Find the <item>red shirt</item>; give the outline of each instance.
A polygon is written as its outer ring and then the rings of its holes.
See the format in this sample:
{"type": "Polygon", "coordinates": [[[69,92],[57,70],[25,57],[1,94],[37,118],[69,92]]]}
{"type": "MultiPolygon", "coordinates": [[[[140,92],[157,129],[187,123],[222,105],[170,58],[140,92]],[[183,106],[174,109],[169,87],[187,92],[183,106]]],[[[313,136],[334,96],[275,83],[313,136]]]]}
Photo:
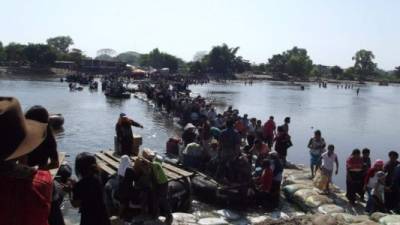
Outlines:
{"type": "Polygon", "coordinates": [[[359,171],[357,170],[361,171],[363,168],[363,159],[361,157],[357,158],[350,156],[347,160],[346,164],[346,168],[349,170],[354,170],[359,171]]]}
{"type": "Polygon", "coordinates": [[[14,176],[0,175],[0,225],[48,225],[48,217],[50,212],[52,189],[52,179],[51,174],[47,171],[38,170],[31,176],[20,178],[14,176]]]}
{"type": "Polygon", "coordinates": [[[261,191],[269,192],[271,189],[272,184],[273,172],[270,168],[267,168],[266,170],[265,168],[261,176],[260,181],[261,187],[261,191]]]}
{"type": "Polygon", "coordinates": [[[273,120],[269,120],[264,124],[263,129],[263,133],[264,137],[273,137],[274,134],[273,133],[276,128],[275,122],[273,120]]]}

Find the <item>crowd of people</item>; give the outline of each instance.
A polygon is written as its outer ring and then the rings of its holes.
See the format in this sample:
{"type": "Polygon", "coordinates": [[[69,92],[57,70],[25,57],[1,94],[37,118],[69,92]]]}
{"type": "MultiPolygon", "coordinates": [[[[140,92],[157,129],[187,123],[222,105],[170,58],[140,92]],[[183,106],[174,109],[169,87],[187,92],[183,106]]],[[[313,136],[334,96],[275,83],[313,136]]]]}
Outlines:
{"type": "MultiPolygon", "coordinates": [[[[60,165],[55,138],[51,129],[48,125],[49,115],[46,109],[40,106],[33,106],[24,115],[17,99],[10,97],[0,97],[0,176],[0,224],[47,225],[64,225],[60,205],[66,195],[70,198],[72,206],[80,208],[82,225],[109,225],[110,210],[107,205],[107,195],[95,157],[87,151],[76,156],[75,165],[76,180],[71,178],[72,170],[68,165],[60,165]],[[55,179],[50,175],[50,170],[59,167],[59,172],[55,179]]],[[[221,113],[217,113],[214,107],[203,98],[199,96],[193,98],[178,85],[156,84],[142,87],[149,98],[157,102],[157,105],[179,118],[184,128],[181,137],[169,139],[167,143],[167,153],[178,157],[183,166],[205,172],[225,185],[240,184],[250,188],[247,194],[253,197],[266,208],[276,208],[279,203],[281,182],[284,168],[292,165],[286,161],[288,150],[292,145],[289,133],[290,117],[286,117],[281,125],[277,126],[272,115],[264,122],[256,118],[249,118],[247,114],[241,116],[238,110],[231,106],[221,113]]],[[[400,165],[397,152],[391,151],[387,162],[376,160],[372,165],[370,157],[370,149],[354,149],[346,162],[346,195],[351,205],[358,201],[363,201],[367,193],[366,210],[369,214],[378,211],[387,212],[399,210],[400,188],[400,165]]],[[[140,212],[150,213],[155,218],[163,211],[168,225],[173,221],[167,197],[168,188],[166,176],[159,162],[152,156],[131,163],[128,156],[122,156],[117,175],[118,195],[112,195],[118,199],[120,217],[130,219],[125,209],[135,201],[140,207],[140,212]]],[[[339,164],[334,145],[327,145],[318,129],[309,142],[311,179],[322,176],[327,178],[322,189],[328,194],[333,174],[338,174],[339,164]]],[[[132,154],[128,149],[132,142],[131,126],[144,127],[121,114],[116,127],[117,136],[122,145],[122,154],[132,154]]]]}
{"type": "MultiPolygon", "coordinates": [[[[247,114],[240,116],[239,111],[230,107],[222,113],[217,113],[214,107],[200,96],[192,98],[186,93],[180,93],[165,84],[149,87],[146,91],[147,97],[156,101],[158,106],[168,108],[160,96],[173,95],[172,102],[172,109],[166,110],[179,117],[184,129],[181,138],[171,138],[167,144],[167,153],[178,155],[184,166],[206,171],[220,181],[227,183],[235,183],[239,182],[255,184],[258,190],[271,190],[268,185],[264,187],[256,185],[263,183],[271,173],[267,172],[271,168],[275,169],[271,179],[280,182],[283,167],[287,166],[287,151],[292,145],[289,131],[290,117],[285,118],[283,124],[277,127],[272,116],[264,123],[256,118],[248,118],[247,114]],[[183,147],[178,147],[181,140],[183,147]],[[275,156],[278,160],[274,161],[275,156]]],[[[382,160],[378,160],[371,167],[370,150],[366,148],[361,151],[355,148],[346,163],[346,196],[351,204],[355,204],[356,200],[364,201],[364,194],[368,194],[366,208],[367,212],[399,210],[400,184],[400,169],[397,152],[392,151],[388,154],[390,159],[385,165],[382,160]],[[379,186],[383,183],[378,181],[384,181],[384,186],[379,186]]],[[[339,173],[339,163],[334,144],[327,145],[319,130],[315,130],[313,137],[309,141],[308,146],[310,154],[310,166],[311,174],[310,179],[315,179],[317,172],[326,179],[322,188],[325,194],[329,194],[329,187],[332,182],[332,176],[339,173]]]]}

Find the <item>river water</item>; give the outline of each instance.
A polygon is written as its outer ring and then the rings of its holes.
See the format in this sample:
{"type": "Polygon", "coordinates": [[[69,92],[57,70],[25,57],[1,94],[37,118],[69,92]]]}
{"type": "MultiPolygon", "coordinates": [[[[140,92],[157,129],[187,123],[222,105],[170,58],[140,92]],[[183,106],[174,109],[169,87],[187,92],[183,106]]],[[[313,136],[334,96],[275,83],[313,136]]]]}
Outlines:
{"type": "MultiPolygon", "coordinates": [[[[284,117],[289,116],[293,119],[289,130],[294,146],[289,151],[289,160],[307,165],[309,161],[308,151],[306,145],[314,130],[320,129],[327,143],[334,144],[340,160],[341,168],[339,174],[333,182],[344,188],[345,180],[345,172],[344,168],[345,160],[353,149],[368,147],[372,150],[371,156],[373,160],[379,158],[386,160],[388,151],[400,148],[398,141],[400,130],[399,123],[400,109],[400,88],[395,86],[384,87],[373,85],[362,86],[359,97],[354,90],[337,89],[335,85],[329,85],[326,89],[320,88],[314,84],[305,84],[305,90],[301,91],[298,86],[277,82],[265,82],[255,83],[251,86],[236,82],[222,84],[212,83],[204,85],[191,85],[190,89],[196,94],[200,94],[212,100],[220,111],[231,105],[238,109],[241,114],[248,113],[250,117],[256,117],[265,121],[269,115],[274,115],[277,124],[281,124],[284,117]]],[[[115,124],[120,113],[123,112],[144,125],[144,129],[134,128],[134,132],[143,135],[144,146],[160,152],[164,151],[166,142],[169,137],[179,133],[180,129],[171,117],[159,111],[148,103],[135,98],[123,100],[106,98],[101,91],[90,92],[86,87],[83,91],[70,92],[66,83],[62,83],[55,80],[34,81],[1,79],[0,84],[0,96],[17,96],[25,111],[28,107],[38,104],[45,106],[51,113],[62,113],[65,119],[64,130],[56,134],[59,150],[67,152],[70,156],[69,161],[73,161],[77,153],[84,151],[93,152],[113,148],[113,139],[115,132],[115,124]]]]}

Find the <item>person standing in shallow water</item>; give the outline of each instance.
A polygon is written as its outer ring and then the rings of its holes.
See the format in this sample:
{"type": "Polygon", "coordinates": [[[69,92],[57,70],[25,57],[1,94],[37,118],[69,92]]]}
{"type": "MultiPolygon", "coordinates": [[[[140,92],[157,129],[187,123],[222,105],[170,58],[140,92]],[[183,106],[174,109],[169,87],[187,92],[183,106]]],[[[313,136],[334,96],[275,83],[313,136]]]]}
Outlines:
{"type": "Polygon", "coordinates": [[[316,170],[320,167],[321,159],[321,154],[325,152],[325,148],[326,144],[324,138],[322,138],[320,130],[316,130],[314,133],[314,137],[309,140],[308,146],[310,154],[310,164],[311,174],[311,178],[314,178],[316,170]]]}
{"type": "Polygon", "coordinates": [[[123,155],[132,155],[133,135],[131,127],[132,126],[143,128],[144,127],[140,124],[127,117],[125,113],[121,113],[118,121],[115,127],[118,141],[121,147],[121,151],[120,154],[123,155]]]}
{"type": "Polygon", "coordinates": [[[106,208],[104,200],[104,195],[103,186],[100,180],[99,174],[99,170],[98,166],[96,162],[96,158],[91,154],[86,152],[84,152],[77,155],[75,162],[75,171],[77,176],[80,180],[73,186],[72,193],[71,204],[72,206],[80,209],[81,217],[80,225],[110,225],[110,220],[106,208]]]}

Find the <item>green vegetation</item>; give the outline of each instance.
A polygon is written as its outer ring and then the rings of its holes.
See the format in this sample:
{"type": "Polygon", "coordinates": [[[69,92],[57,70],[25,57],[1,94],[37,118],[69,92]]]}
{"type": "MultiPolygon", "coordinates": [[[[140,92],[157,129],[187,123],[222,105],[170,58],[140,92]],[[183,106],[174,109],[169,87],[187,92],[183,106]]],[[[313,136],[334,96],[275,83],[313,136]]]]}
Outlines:
{"type": "Polygon", "coordinates": [[[358,79],[361,81],[366,80],[366,76],[376,75],[376,71],[377,67],[376,63],[373,62],[374,57],[375,58],[374,54],[370,51],[362,49],[358,51],[352,59],[355,61],[354,69],[356,74],[358,75],[358,79]]]}
{"type": "Polygon", "coordinates": [[[0,40],[0,62],[7,60],[6,59],[6,54],[2,43],[0,40]]]}
{"type": "MultiPolygon", "coordinates": [[[[369,81],[373,80],[380,81],[392,81],[400,82],[400,66],[396,67],[393,71],[386,71],[379,69],[376,63],[374,62],[375,56],[372,51],[362,49],[356,52],[352,59],[354,62],[354,66],[347,68],[342,68],[336,65],[332,66],[318,65],[314,64],[306,49],[297,47],[290,49],[279,54],[272,55],[266,63],[252,64],[241,56],[238,55],[239,47],[231,47],[226,44],[214,46],[208,51],[200,51],[195,53],[192,61],[186,62],[176,56],[161,51],[157,48],[146,54],[141,54],[133,51],[129,51],[118,54],[115,50],[107,48],[100,49],[94,59],[108,61],[123,62],[135,66],[149,67],[157,69],[168,68],[173,73],[187,73],[198,76],[211,75],[220,78],[233,78],[236,73],[248,72],[251,74],[271,74],[278,79],[291,79],[308,80],[309,78],[369,81]]],[[[80,49],[70,47],[75,43],[70,36],[59,36],[46,39],[46,44],[36,43],[21,44],[12,42],[5,46],[0,41],[0,64],[17,66],[26,65],[34,67],[50,67],[56,61],[72,61],[78,64],[84,59],[89,59],[80,49]]]]}
{"type": "Polygon", "coordinates": [[[313,65],[312,61],[308,55],[306,49],[299,48],[294,46],[292,49],[286,51],[281,54],[277,54],[272,56],[268,61],[267,68],[268,71],[274,74],[280,75],[285,74],[302,79],[306,79],[311,73],[312,70],[315,75],[320,76],[318,68],[313,69],[313,65]]]}
{"type": "Polygon", "coordinates": [[[0,61],[4,61],[10,63],[14,65],[29,65],[33,67],[48,67],[52,65],[57,60],[65,60],[74,61],[78,63],[86,57],[80,49],[73,48],[72,50],[69,50],[69,47],[73,44],[73,40],[68,36],[61,36],[47,39],[47,44],[33,43],[28,43],[27,45],[11,42],[6,46],[0,45],[0,61]]]}
{"type": "Polygon", "coordinates": [[[239,49],[239,47],[230,48],[227,44],[223,44],[219,46],[214,46],[209,53],[201,52],[196,53],[194,57],[194,61],[188,63],[189,71],[194,74],[199,75],[205,73],[213,74],[213,75],[225,77],[232,77],[234,73],[241,73],[247,71],[251,71],[251,64],[246,60],[241,57],[236,55],[239,49]]]}
{"type": "Polygon", "coordinates": [[[174,56],[167,53],[161,52],[157,47],[147,54],[143,54],[140,58],[140,66],[148,67],[152,67],[158,69],[165,68],[169,68],[170,72],[174,73],[178,71],[178,67],[180,63],[182,60],[174,56]]]}

